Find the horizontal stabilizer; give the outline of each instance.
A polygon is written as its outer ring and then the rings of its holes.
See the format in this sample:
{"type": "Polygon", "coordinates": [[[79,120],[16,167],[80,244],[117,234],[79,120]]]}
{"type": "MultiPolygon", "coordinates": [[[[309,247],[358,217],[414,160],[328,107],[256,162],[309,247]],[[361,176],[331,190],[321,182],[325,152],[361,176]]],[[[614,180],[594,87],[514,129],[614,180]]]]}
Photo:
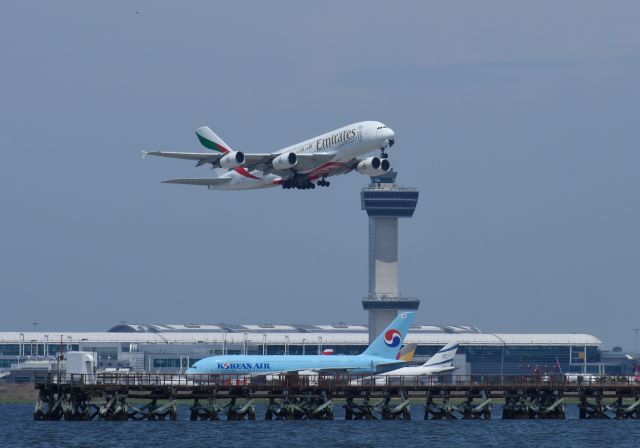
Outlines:
{"type": "Polygon", "coordinates": [[[154,151],[143,153],[146,155],[165,157],[172,158],[188,160],[192,160],[201,161],[201,160],[214,161],[221,157],[221,154],[203,153],[192,153],[174,152],[154,151]]]}
{"type": "Polygon", "coordinates": [[[181,178],[177,179],[171,179],[163,181],[162,183],[164,183],[194,185],[212,186],[221,185],[226,183],[231,180],[228,178],[181,178]]]}

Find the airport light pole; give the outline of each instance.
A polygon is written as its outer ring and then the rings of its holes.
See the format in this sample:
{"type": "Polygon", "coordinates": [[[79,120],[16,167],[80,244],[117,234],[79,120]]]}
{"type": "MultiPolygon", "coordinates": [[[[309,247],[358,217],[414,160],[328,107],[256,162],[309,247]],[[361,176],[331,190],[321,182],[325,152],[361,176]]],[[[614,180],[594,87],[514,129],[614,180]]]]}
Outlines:
{"type": "Polygon", "coordinates": [[[223,329],[223,355],[226,355],[227,347],[227,333],[226,329],[223,329]]]}
{"type": "Polygon", "coordinates": [[[502,346],[501,354],[500,373],[500,377],[502,377],[504,372],[504,353],[506,345],[506,343],[501,337],[496,334],[491,334],[494,336],[501,342],[502,346]]]}
{"type": "Polygon", "coordinates": [[[640,328],[634,328],[635,336],[635,353],[636,355],[639,353],[638,342],[638,333],[640,330],[640,328]]]}
{"type": "Polygon", "coordinates": [[[244,355],[247,355],[248,353],[248,342],[247,338],[248,336],[247,332],[244,332],[244,340],[243,338],[244,346],[244,355]]]}
{"type": "Polygon", "coordinates": [[[302,341],[302,355],[303,355],[307,354],[305,352],[306,338],[303,338],[302,341]]]}

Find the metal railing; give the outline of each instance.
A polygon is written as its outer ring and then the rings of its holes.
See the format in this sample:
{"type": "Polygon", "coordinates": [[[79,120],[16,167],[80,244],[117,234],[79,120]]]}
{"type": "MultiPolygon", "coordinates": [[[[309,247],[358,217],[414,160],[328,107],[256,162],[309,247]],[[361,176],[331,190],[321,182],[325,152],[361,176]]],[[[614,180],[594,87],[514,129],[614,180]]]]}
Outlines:
{"type": "Polygon", "coordinates": [[[45,378],[38,378],[36,384],[94,385],[115,386],[151,386],[228,389],[240,387],[246,387],[255,390],[264,390],[296,388],[316,388],[326,390],[371,389],[398,388],[410,390],[425,390],[437,388],[452,390],[484,389],[489,390],[550,389],[604,388],[602,389],[633,388],[640,391],[640,382],[637,377],[589,376],[570,378],[561,375],[549,376],[496,375],[408,376],[380,375],[317,375],[277,374],[256,376],[248,375],[190,374],[163,374],[147,372],[131,373],[106,372],[94,374],[83,374],[49,375],[45,378]]]}

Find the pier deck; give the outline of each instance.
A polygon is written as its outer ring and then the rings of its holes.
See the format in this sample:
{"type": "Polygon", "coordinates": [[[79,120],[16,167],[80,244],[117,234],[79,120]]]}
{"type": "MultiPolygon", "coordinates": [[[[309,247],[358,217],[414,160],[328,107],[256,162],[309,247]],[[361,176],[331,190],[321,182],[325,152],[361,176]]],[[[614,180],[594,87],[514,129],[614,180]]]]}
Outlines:
{"type": "Polygon", "coordinates": [[[266,419],[332,419],[335,400],[343,400],[347,419],[411,419],[411,405],[424,405],[424,419],[490,419],[492,403],[499,399],[502,403],[502,419],[532,419],[564,418],[566,401],[577,402],[580,418],[589,419],[640,419],[640,384],[628,378],[603,377],[596,380],[588,379],[571,382],[562,377],[489,376],[477,377],[462,376],[442,377],[387,377],[383,380],[373,381],[368,377],[343,375],[272,375],[264,378],[238,375],[118,374],[106,373],[93,376],[70,376],[64,381],[53,377],[35,385],[38,395],[34,416],[35,420],[150,419],[176,419],[177,401],[188,400],[191,404],[191,420],[216,420],[223,416],[230,419],[256,419],[255,402],[260,399],[267,403],[266,419]],[[133,402],[147,402],[143,407],[136,407],[133,402]]]}

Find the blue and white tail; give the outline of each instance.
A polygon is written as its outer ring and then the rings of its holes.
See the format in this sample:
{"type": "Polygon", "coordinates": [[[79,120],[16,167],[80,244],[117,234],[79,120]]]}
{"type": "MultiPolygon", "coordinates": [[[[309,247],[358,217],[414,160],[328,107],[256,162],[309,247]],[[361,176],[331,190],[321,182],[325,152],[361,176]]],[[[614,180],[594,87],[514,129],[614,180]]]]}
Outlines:
{"type": "Polygon", "coordinates": [[[363,353],[363,355],[374,356],[390,359],[397,359],[401,349],[402,343],[407,334],[415,316],[415,312],[400,312],[396,318],[383,330],[363,353]]]}
{"type": "Polygon", "coordinates": [[[449,343],[441,349],[422,366],[427,367],[432,367],[436,366],[441,368],[452,367],[453,359],[459,346],[459,343],[449,343]]]}

